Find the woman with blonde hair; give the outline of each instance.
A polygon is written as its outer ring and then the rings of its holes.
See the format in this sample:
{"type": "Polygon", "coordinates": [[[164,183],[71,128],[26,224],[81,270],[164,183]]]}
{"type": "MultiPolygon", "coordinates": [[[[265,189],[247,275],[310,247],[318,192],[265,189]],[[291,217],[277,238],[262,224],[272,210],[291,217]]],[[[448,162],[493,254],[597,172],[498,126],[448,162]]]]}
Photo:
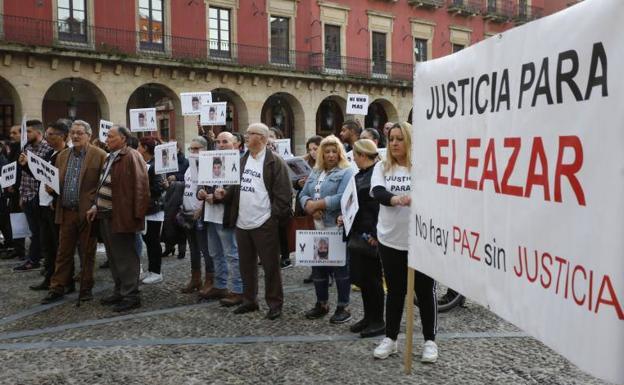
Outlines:
{"type": "MultiPolygon", "coordinates": [[[[388,143],[386,159],[375,166],[371,180],[371,195],[381,204],[377,226],[377,234],[379,245],[379,252],[388,289],[386,301],[386,320],[385,337],[374,351],[374,357],[384,359],[397,352],[397,337],[399,332],[407,288],[407,264],[411,194],[411,125],[406,122],[394,124],[388,133],[388,143]]],[[[425,342],[421,361],[431,363],[437,361],[438,351],[435,339],[437,324],[437,306],[434,280],[421,272],[415,271],[415,291],[419,304],[422,327],[425,342]]]]}
{"type": "MultiPolygon", "coordinates": [[[[331,135],[322,140],[318,149],[316,163],[314,169],[308,178],[300,194],[300,202],[306,213],[313,216],[316,230],[321,230],[335,228],[337,219],[341,212],[340,202],[344,191],[352,175],[352,170],[347,160],[343,145],[337,137],[331,135]]],[[[313,266],[312,271],[317,300],[314,308],[305,313],[306,318],[311,319],[321,318],[329,312],[328,297],[329,277],[332,273],[337,285],[338,299],[335,313],[330,319],[330,323],[343,323],[351,320],[351,315],[348,310],[350,291],[350,283],[347,260],[344,266],[335,267],[331,266],[313,266]]]]}

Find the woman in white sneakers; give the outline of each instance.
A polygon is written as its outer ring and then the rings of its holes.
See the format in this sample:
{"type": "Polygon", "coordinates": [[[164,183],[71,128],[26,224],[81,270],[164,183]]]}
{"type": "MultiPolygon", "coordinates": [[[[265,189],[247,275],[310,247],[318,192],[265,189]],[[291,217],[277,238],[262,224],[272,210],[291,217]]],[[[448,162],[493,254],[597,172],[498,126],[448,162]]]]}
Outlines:
{"type": "MultiPolygon", "coordinates": [[[[386,160],[376,163],[371,179],[371,194],[380,204],[377,231],[381,261],[388,290],[386,300],[386,336],[374,350],[374,357],[384,359],[397,352],[397,337],[399,332],[407,288],[407,272],[408,238],[411,196],[410,192],[411,182],[410,172],[411,168],[411,125],[405,122],[395,124],[388,133],[388,145],[386,160]]],[[[415,271],[415,292],[419,303],[422,328],[425,342],[422,355],[422,362],[436,362],[438,355],[438,350],[435,341],[437,326],[437,306],[435,290],[435,281],[421,272],[415,271]]]]}

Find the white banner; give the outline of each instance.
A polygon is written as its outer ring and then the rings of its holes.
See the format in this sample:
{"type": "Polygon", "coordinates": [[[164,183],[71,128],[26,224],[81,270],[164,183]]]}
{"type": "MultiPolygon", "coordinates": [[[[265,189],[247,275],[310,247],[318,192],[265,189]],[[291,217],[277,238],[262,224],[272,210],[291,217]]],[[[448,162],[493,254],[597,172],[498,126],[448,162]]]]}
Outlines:
{"type": "Polygon", "coordinates": [[[203,151],[199,153],[198,185],[221,185],[236,185],[240,184],[240,156],[238,150],[216,150],[214,151],[203,151]]]}
{"type": "Polygon", "coordinates": [[[26,217],[24,213],[10,213],[10,218],[12,234],[13,239],[20,239],[29,237],[32,235],[30,230],[28,224],[26,217]]]}
{"type": "Polygon", "coordinates": [[[339,229],[331,230],[296,230],[296,264],[308,266],[344,266],[346,262],[346,243],[342,240],[343,231],[339,229]]]}
{"type": "Polygon", "coordinates": [[[154,156],[155,160],[154,165],[154,170],[155,174],[164,174],[178,171],[177,148],[177,142],[169,142],[159,145],[155,146],[154,151],[154,156]]]}
{"type": "Polygon", "coordinates": [[[100,142],[105,143],[106,143],[108,135],[108,133],[113,125],[114,125],[114,123],[109,121],[104,120],[100,120],[99,125],[99,138],[100,142]]]}
{"type": "Polygon", "coordinates": [[[182,114],[190,116],[196,115],[194,116],[200,115],[201,110],[201,106],[212,102],[211,92],[184,92],[180,94],[181,100],[182,114]]]}
{"type": "Polygon", "coordinates": [[[359,94],[348,94],[347,99],[346,113],[356,115],[367,115],[368,113],[369,99],[369,95],[359,94]]]}
{"type": "Polygon", "coordinates": [[[142,108],[140,109],[130,109],[129,113],[130,119],[130,127],[132,132],[146,132],[157,131],[158,127],[156,116],[156,108],[142,108]]]}
{"type": "Polygon", "coordinates": [[[619,74],[624,65],[622,38],[624,34],[624,3],[620,0],[587,0],[556,14],[509,31],[447,57],[417,64],[414,79],[414,132],[412,155],[412,208],[409,265],[478,302],[530,333],[593,375],[618,383],[624,382],[624,235],[624,153],[621,148],[624,141],[624,77],[619,74]]]}
{"type": "Polygon", "coordinates": [[[0,177],[0,188],[6,188],[12,186],[16,183],[17,165],[16,161],[10,163],[3,166],[1,170],[0,177]]]}
{"type": "Polygon", "coordinates": [[[58,194],[60,193],[59,186],[59,170],[48,162],[36,155],[29,150],[27,153],[28,160],[28,164],[30,171],[35,179],[51,188],[58,194]]]}
{"type": "Polygon", "coordinates": [[[202,126],[207,125],[225,125],[227,116],[227,102],[219,102],[217,103],[211,103],[205,104],[201,106],[200,117],[200,123],[202,126]]]}
{"type": "Polygon", "coordinates": [[[359,205],[357,193],[357,188],[355,180],[355,176],[352,176],[341,198],[341,212],[342,212],[345,234],[349,234],[356,215],[359,209],[359,205]]]}

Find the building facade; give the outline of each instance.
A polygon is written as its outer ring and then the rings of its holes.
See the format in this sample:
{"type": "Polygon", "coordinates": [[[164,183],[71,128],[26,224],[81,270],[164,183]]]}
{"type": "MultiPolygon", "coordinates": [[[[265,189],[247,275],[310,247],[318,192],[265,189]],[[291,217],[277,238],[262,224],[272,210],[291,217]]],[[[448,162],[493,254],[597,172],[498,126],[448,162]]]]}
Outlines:
{"type": "Polygon", "coordinates": [[[347,93],[368,93],[371,102],[367,116],[356,117],[368,127],[381,128],[386,121],[408,120],[411,114],[413,65],[417,62],[447,55],[508,29],[572,5],[568,0],[108,0],[0,0],[0,137],[8,136],[8,127],[19,122],[23,114],[49,122],[62,117],[85,119],[97,129],[99,118],[128,125],[128,109],[156,107],[160,137],[186,143],[197,134],[197,117],[181,116],[180,92],[212,91],[214,101],[227,101],[227,126],[234,131],[244,131],[249,123],[258,121],[281,128],[292,140],[295,152],[302,153],[306,137],[337,132],[345,118],[347,93]]]}

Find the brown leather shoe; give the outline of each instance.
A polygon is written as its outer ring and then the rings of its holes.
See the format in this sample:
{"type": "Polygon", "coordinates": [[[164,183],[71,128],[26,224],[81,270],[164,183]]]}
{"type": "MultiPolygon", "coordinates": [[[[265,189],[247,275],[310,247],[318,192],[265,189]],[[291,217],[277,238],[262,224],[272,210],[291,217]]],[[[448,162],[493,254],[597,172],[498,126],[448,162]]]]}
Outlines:
{"type": "Polygon", "coordinates": [[[228,296],[230,290],[226,289],[221,289],[213,287],[205,294],[201,292],[199,293],[199,297],[206,300],[213,300],[222,299],[228,296]]]}
{"type": "Polygon", "coordinates": [[[190,282],[182,289],[181,288],[181,292],[186,294],[191,293],[200,289],[201,287],[201,271],[197,270],[198,271],[192,271],[192,274],[190,282]]]}
{"type": "Polygon", "coordinates": [[[242,304],[243,302],[243,298],[242,294],[232,293],[229,294],[224,298],[220,300],[220,305],[226,307],[230,307],[242,304]]]}
{"type": "Polygon", "coordinates": [[[210,292],[213,287],[214,281],[214,273],[208,273],[207,271],[205,278],[204,284],[203,285],[199,291],[200,297],[205,298],[206,295],[210,292]]]}

